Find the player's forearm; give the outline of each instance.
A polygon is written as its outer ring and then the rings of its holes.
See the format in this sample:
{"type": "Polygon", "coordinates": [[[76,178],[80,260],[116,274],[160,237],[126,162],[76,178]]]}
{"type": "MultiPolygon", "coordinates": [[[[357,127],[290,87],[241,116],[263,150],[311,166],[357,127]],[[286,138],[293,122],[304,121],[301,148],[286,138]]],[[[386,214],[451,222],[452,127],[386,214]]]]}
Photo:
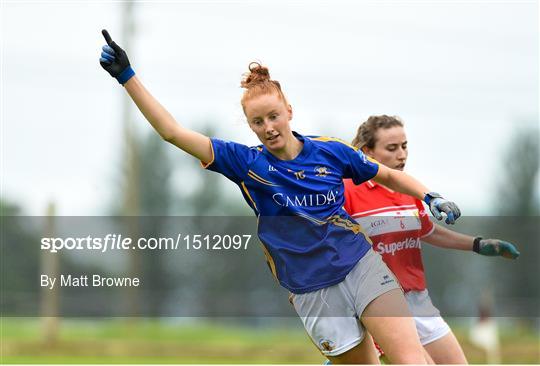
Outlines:
{"type": "Polygon", "coordinates": [[[444,198],[438,193],[429,191],[424,185],[414,178],[403,172],[398,170],[391,169],[381,164],[376,176],[373,179],[377,182],[386,186],[394,190],[419,199],[425,202],[429,207],[431,212],[437,220],[442,220],[444,216],[440,213],[443,212],[447,215],[445,222],[448,224],[454,224],[456,219],[460,217],[461,213],[458,207],[455,203],[444,198]]]}
{"type": "Polygon", "coordinates": [[[474,238],[471,236],[459,233],[445,228],[439,225],[434,224],[434,228],[433,232],[429,235],[423,238],[422,240],[432,245],[443,248],[452,249],[471,251],[473,247],[474,238]]]}
{"type": "Polygon", "coordinates": [[[175,130],[180,127],[169,112],[153,97],[136,76],[134,76],[125,83],[124,87],[140,111],[158,133],[164,140],[169,141],[173,138],[175,130]]]}
{"type": "Polygon", "coordinates": [[[379,168],[379,172],[374,179],[375,181],[384,185],[391,189],[417,198],[423,200],[425,196],[429,191],[427,187],[411,176],[401,171],[388,168],[381,165],[379,168]]]}

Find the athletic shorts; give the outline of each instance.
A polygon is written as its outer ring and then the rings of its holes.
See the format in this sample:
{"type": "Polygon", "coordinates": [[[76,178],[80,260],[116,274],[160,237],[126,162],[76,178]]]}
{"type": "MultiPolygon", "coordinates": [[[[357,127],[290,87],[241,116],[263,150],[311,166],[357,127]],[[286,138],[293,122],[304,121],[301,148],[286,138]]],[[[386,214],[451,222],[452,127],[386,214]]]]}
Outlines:
{"type": "Polygon", "coordinates": [[[369,303],[379,296],[391,290],[401,288],[398,282],[386,265],[379,254],[370,249],[345,278],[342,282],[332,286],[308,293],[291,295],[291,301],[297,313],[300,317],[307,332],[313,342],[325,356],[334,356],[339,355],[353,348],[363,340],[365,334],[365,330],[359,319],[369,303]]]}
{"type": "Polygon", "coordinates": [[[433,305],[427,289],[422,291],[409,291],[404,294],[410,310],[414,317],[418,334],[422,345],[428,344],[443,337],[451,331],[448,325],[440,315],[439,310],[433,305]]]}

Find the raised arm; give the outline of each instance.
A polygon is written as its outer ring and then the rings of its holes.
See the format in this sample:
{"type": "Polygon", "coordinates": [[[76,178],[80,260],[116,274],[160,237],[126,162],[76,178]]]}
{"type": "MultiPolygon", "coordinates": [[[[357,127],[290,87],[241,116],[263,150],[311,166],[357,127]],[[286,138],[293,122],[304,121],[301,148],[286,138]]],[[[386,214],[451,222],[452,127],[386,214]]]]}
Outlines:
{"type": "Polygon", "coordinates": [[[456,204],[443,198],[439,193],[432,192],[416,179],[402,171],[391,169],[379,163],[379,169],[377,174],[373,179],[377,182],[386,186],[396,191],[415,197],[426,202],[435,218],[440,221],[443,217],[441,212],[445,213],[447,217],[445,221],[448,224],[454,224],[455,220],[459,218],[461,213],[456,204]]]}
{"type": "Polygon", "coordinates": [[[113,41],[107,31],[103,29],[102,33],[107,43],[103,48],[100,60],[102,67],[113,77],[117,79],[119,83],[123,85],[134,102],[145,117],[164,140],[171,143],[205,163],[211,162],[213,158],[211,143],[208,137],[179,125],[171,114],[154,98],[137,77],[130,65],[126,52],[113,41]]]}

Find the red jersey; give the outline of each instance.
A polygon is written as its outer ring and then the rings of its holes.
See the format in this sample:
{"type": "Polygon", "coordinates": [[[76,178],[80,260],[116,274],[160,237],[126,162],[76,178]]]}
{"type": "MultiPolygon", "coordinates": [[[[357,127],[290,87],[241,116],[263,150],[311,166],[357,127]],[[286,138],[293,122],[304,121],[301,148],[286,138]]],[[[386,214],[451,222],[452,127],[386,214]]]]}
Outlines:
{"type": "Polygon", "coordinates": [[[418,291],[426,289],[426,284],[421,254],[420,238],[431,234],[434,229],[434,225],[430,220],[421,201],[413,197],[391,190],[372,181],[368,181],[360,185],[356,185],[349,179],[344,180],[345,188],[345,209],[362,227],[371,240],[374,250],[381,254],[384,261],[397,277],[405,292],[413,290],[418,291]]]}

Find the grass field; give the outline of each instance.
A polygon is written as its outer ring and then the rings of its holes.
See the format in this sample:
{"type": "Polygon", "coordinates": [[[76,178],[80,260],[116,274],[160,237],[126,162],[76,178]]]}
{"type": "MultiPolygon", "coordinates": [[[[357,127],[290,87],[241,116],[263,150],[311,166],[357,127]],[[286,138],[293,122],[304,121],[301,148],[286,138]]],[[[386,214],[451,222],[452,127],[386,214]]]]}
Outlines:
{"type": "MultiPolygon", "coordinates": [[[[94,320],[62,320],[58,337],[55,342],[46,341],[43,336],[43,324],[37,319],[25,319],[3,318],[1,330],[1,363],[31,364],[35,363],[70,364],[157,364],[180,363],[220,363],[224,364],[245,363],[302,363],[321,364],[324,360],[312,344],[298,322],[289,327],[252,327],[204,322],[183,324],[171,321],[138,319],[94,320]]],[[[540,363],[540,340],[538,335],[524,327],[515,327],[502,332],[502,354],[504,363],[540,363]]],[[[454,326],[454,331],[460,340],[471,363],[485,363],[485,357],[482,351],[473,347],[465,338],[466,330],[454,326]]]]}

